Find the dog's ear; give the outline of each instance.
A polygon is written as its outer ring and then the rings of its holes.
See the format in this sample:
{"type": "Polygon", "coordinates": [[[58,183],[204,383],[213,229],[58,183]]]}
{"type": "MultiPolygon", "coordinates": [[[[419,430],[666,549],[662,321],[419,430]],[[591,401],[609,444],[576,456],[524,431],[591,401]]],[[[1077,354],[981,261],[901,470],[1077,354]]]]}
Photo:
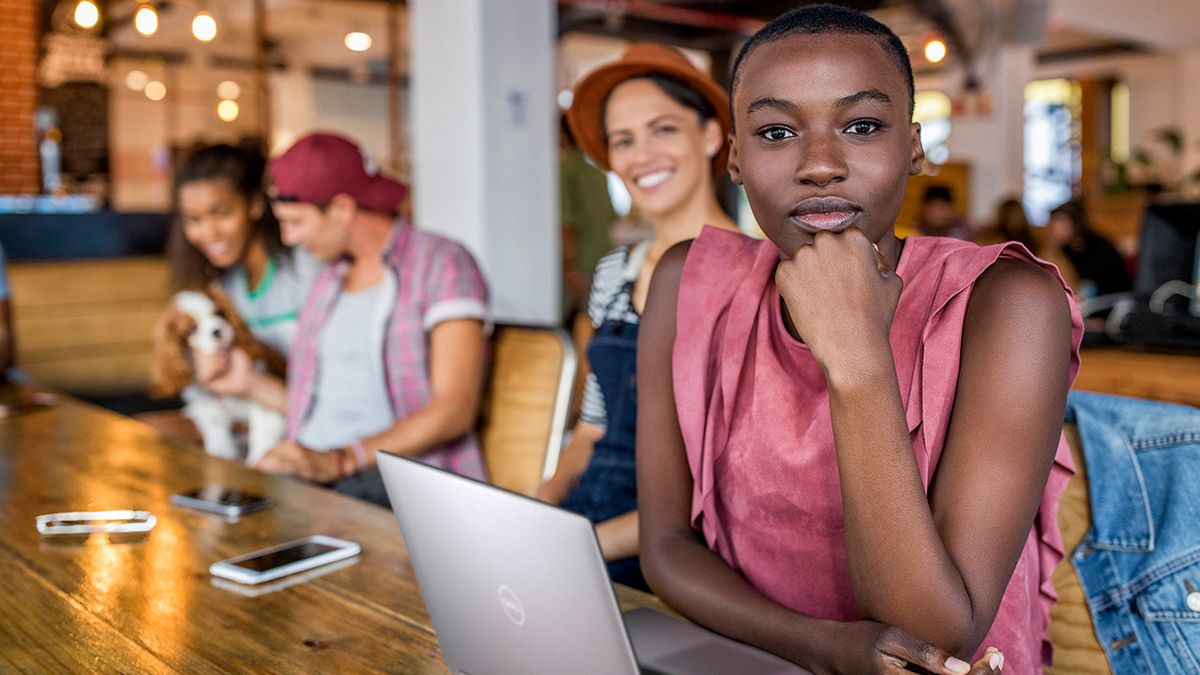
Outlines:
{"type": "Polygon", "coordinates": [[[149,391],[153,398],[168,398],[176,396],[193,381],[193,376],[188,357],[187,330],[192,318],[177,309],[172,305],[155,327],[154,336],[155,349],[149,391]]]}
{"type": "Polygon", "coordinates": [[[264,353],[263,358],[268,373],[282,379],[286,379],[287,363],[286,358],[273,348],[260,342],[260,347],[264,353]]]}
{"type": "Polygon", "coordinates": [[[227,294],[217,284],[213,284],[208,287],[207,292],[215,307],[221,311],[234,332],[234,345],[247,353],[253,363],[267,358],[267,348],[259,342],[240,315],[227,294]]]}

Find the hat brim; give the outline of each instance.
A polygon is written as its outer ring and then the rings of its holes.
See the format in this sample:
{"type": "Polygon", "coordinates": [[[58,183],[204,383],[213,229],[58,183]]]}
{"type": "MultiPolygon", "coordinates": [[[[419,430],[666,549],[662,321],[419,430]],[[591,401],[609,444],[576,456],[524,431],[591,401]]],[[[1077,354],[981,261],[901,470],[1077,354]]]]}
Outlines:
{"type": "Polygon", "coordinates": [[[731,128],[729,101],[726,91],[711,78],[693,69],[687,69],[668,63],[631,63],[619,61],[593,71],[576,85],[571,107],[567,111],[567,120],[581,150],[604,170],[610,170],[607,141],[603,127],[604,106],[613,89],[626,80],[653,74],[663,74],[683,82],[707,99],[713,107],[716,119],[722,130],[722,145],[711,164],[714,179],[726,172],[729,150],[727,139],[731,128]]]}
{"type": "Polygon", "coordinates": [[[353,195],[360,206],[369,210],[382,213],[394,213],[399,211],[409,194],[408,188],[404,184],[380,174],[371,177],[363,187],[355,190],[353,195]]]}

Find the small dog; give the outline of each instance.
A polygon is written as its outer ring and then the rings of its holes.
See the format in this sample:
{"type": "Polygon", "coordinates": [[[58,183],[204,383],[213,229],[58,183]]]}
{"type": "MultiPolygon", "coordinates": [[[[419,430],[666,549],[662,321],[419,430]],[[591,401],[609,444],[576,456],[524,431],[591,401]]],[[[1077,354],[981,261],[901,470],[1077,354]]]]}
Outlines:
{"type": "Polygon", "coordinates": [[[166,398],[181,395],[185,402],[184,415],[193,421],[202,434],[206,453],[229,459],[242,458],[235,435],[235,423],[244,422],[248,425],[245,464],[253,466],[269,450],[282,440],[285,432],[285,419],[281,414],[245,398],[218,395],[209,392],[195,382],[193,353],[211,355],[237,348],[244,350],[256,365],[265,364],[270,372],[282,374],[284,370],[283,359],[274,351],[258,342],[220,289],[212,287],[203,291],[182,291],[176,295],[170,308],[157,325],[155,332],[155,356],[150,389],[151,396],[166,398]]]}

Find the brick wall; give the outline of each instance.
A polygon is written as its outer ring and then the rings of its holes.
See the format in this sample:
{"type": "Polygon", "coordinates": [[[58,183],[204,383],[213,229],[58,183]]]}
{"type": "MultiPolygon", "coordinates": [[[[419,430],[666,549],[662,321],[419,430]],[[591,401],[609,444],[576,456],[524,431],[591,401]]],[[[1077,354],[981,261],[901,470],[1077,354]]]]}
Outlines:
{"type": "Polygon", "coordinates": [[[29,193],[40,192],[40,169],[34,125],[34,114],[36,103],[36,89],[35,74],[38,50],[37,43],[37,0],[0,0],[0,73],[0,194],[29,193]]]}

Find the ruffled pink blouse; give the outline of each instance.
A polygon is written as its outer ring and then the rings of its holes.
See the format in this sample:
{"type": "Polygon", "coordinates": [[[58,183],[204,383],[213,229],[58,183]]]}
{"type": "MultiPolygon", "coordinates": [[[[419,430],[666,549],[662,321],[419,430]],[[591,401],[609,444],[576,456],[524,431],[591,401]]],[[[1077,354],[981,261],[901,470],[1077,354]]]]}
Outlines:
{"type": "MultiPolygon", "coordinates": [[[[842,621],[859,619],[847,565],[839,478],[826,380],[808,349],[785,331],[774,274],[780,255],[772,243],[708,227],[690,248],[680,287],[673,364],[676,405],[693,481],[692,522],[711,548],[767,597],[804,615],[842,621]]],[[[1062,281],[1057,269],[1015,242],[984,247],[948,238],[918,237],[907,239],[896,271],[905,282],[889,337],[915,458],[926,491],[935,472],[946,438],[958,377],[964,317],[973,284],[999,257],[1016,258],[1042,267],[1062,281]]],[[[1050,577],[1064,550],[1056,520],[1058,500],[1074,470],[1066,439],[1061,439],[1035,522],[983,646],[994,645],[1004,651],[1006,672],[1033,673],[1052,656],[1046,630],[1056,594],[1050,577]]],[[[1078,370],[1082,321],[1073,301],[1071,381],[1078,370]]]]}

